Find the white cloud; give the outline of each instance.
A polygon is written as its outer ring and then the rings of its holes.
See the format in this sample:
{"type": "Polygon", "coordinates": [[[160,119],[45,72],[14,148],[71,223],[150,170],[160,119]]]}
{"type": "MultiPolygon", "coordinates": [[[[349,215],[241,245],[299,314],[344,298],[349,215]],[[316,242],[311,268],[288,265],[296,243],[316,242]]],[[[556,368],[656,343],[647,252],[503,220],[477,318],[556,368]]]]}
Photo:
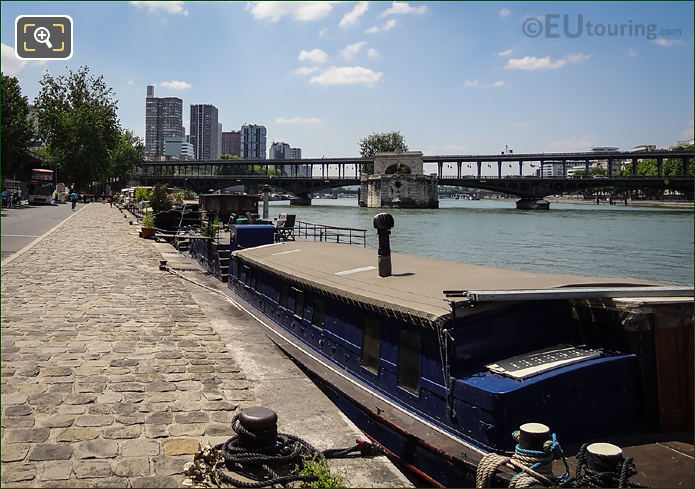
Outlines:
{"type": "Polygon", "coordinates": [[[357,23],[359,19],[368,9],[368,2],[364,1],[361,1],[349,12],[344,15],[339,24],[339,26],[345,28],[353,25],[357,23]]]}
{"type": "Polygon", "coordinates": [[[498,53],[498,56],[503,57],[504,57],[508,56],[512,54],[512,50],[511,49],[507,49],[509,50],[502,51],[498,53]]]}
{"type": "Polygon", "coordinates": [[[15,76],[22,70],[27,63],[27,61],[16,57],[14,48],[3,43],[1,45],[1,61],[3,74],[10,76],[15,76]]]}
{"type": "Polygon", "coordinates": [[[367,51],[367,56],[372,59],[379,57],[380,54],[378,50],[373,48],[369,48],[367,51]]]}
{"type": "Polygon", "coordinates": [[[361,48],[365,46],[368,43],[365,41],[361,41],[354,43],[347,46],[344,49],[340,51],[341,56],[346,60],[350,60],[359,52],[361,48]]]}
{"type": "Polygon", "coordinates": [[[590,151],[592,145],[594,145],[595,137],[594,135],[586,135],[578,139],[569,139],[551,142],[547,144],[544,150],[546,152],[577,152],[590,151]]]}
{"type": "Polygon", "coordinates": [[[512,126],[517,127],[526,127],[528,126],[528,122],[512,122],[512,126]]]}
{"type": "Polygon", "coordinates": [[[332,9],[332,2],[324,2],[302,1],[295,2],[275,1],[259,1],[247,3],[246,9],[250,11],[253,17],[258,20],[268,20],[276,22],[286,15],[300,21],[309,21],[321,19],[329,15],[332,9]]]}
{"type": "Polygon", "coordinates": [[[185,16],[188,16],[188,11],[183,8],[184,1],[131,1],[130,3],[138,8],[147,7],[149,13],[162,12],[172,14],[181,14],[185,16]]]}
{"type": "Polygon", "coordinates": [[[2,72],[7,76],[15,76],[23,70],[25,66],[40,66],[46,64],[47,60],[25,60],[17,58],[15,53],[15,49],[8,45],[1,43],[1,60],[2,72]]]}
{"type": "Polygon", "coordinates": [[[319,37],[320,38],[324,38],[328,30],[328,28],[324,26],[324,27],[321,28],[318,33],[319,37]]]}
{"type": "Polygon", "coordinates": [[[427,10],[427,6],[412,7],[406,2],[401,2],[393,1],[392,6],[381,14],[380,17],[395,14],[424,14],[427,10]]]}
{"type": "Polygon", "coordinates": [[[675,44],[679,44],[683,42],[684,41],[678,40],[671,40],[660,38],[653,40],[653,42],[662,47],[670,47],[675,44]]]}
{"type": "Polygon", "coordinates": [[[464,87],[468,88],[485,87],[500,87],[504,85],[504,81],[502,80],[497,81],[490,84],[482,84],[477,80],[465,80],[464,83],[464,87]]]}
{"type": "Polygon", "coordinates": [[[633,57],[637,56],[638,53],[637,52],[634,48],[628,48],[628,50],[627,52],[629,56],[633,57]]]}
{"type": "Polygon", "coordinates": [[[181,90],[188,89],[192,87],[189,83],[183,81],[171,80],[173,81],[168,81],[162,82],[158,85],[160,85],[164,87],[176,90],[181,90]]]}
{"type": "Polygon", "coordinates": [[[387,31],[391,29],[396,25],[397,21],[394,19],[390,19],[385,22],[382,26],[374,26],[370,28],[365,31],[366,34],[373,34],[383,30],[383,31],[387,31]]]}
{"type": "Polygon", "coordinates": [[[530,56],[518,59],[509,59],[505,68],[512,70],[525,70],[530,71],[542,69],[544,70],[551,69],[557,69],[569,63],[577,63],[588,59],[592,56],[581,53],[577,53],[575,54],[569,54],[560,59],[555,60],[551,60],[549,56],[541,58],[530,56]]]}
{"type": "Polygon", "coordinates": [[[302,61],[306,60],[318,64],[327,62],[327,54],[320,49],[316,48],[311,51],[302,50],[298,56],[298,60],[302,61]]]}
{"type": "Polygon", "coordinates": [[[328,69],[319,75],[312,77],[310,83],[325,85],[350,84],[361,84],[372,85],[381,79],[384,73],[379,72],[375,72],[367,68],[357,66],[351,67],[334,67],[328,69]]]}
{"type": "Polygon", "coordinates": [[[499,16],[502,17],[506,17],[510,15],[511,13],[511,11],[510,10],[506,8],[502,8],[499,13],[499,16]]]}
{"type": "Polygon", "coordinates": [[[126,83],[129,85],[133,85],[135,83],[131,80],[130,80],[126,83]]]}
{"type": "Polygon", "coordinates": [[[307,75],[312,73],[318,71],[318,67],[302,67],[295,69],[292,73],[296,75],[307,75]]]}
{"type": "Polygon", "coordinates": [[[309,118],[293,117],[288,119],[281,117],[275,118],[275,123],[282,124],[319,124],[323,121],[319,118],[314,118],[316,117],[309,118]]]}

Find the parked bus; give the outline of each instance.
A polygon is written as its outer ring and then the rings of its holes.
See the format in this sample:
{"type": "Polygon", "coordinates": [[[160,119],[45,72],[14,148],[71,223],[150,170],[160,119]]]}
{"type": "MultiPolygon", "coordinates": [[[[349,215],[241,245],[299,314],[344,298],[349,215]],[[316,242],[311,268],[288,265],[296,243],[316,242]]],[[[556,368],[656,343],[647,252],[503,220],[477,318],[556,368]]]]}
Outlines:
{"type": "Polygon", "coordinates": [[[32,169],[28,195],[28,204],[52,204],[52,199],[55,188],[54,178],[52,170],[42,169],[32,169]]]}

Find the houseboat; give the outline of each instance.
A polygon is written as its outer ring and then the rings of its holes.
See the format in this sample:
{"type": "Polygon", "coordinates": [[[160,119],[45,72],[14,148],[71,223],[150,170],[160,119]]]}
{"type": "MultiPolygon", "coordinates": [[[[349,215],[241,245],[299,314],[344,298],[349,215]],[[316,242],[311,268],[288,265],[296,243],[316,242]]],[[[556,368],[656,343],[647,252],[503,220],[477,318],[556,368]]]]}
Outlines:
{"type": "MultiPolygon", "coordinates": [[[[273,243],[271,226],[237,226],[232,235],[228,286],[245,302],[246,310],[268,328],[268,335],[312,376],[346,415],[388,454],[432,485],[450,487],[473,486],[477,464],[487,452],[505,453],[515,448],[512,432],[526,422],[544,423],[556,433],[567,453],[575,453],[580,444],[594,440],[620,443],[640,468],[640,447],[656,439],[652,434],[667,430],[693,430],[693,289],[640,280],[525,273],[392,253],[390,276],[379,276],[376,250],[342,244],[306,241],[273,243]]],[[[647,457],[664,457],[661,470],[635,476],[642,484],[673,487],[693,483],[692,437],[687,455],[666,444],[648,444],[647,457]]]]}

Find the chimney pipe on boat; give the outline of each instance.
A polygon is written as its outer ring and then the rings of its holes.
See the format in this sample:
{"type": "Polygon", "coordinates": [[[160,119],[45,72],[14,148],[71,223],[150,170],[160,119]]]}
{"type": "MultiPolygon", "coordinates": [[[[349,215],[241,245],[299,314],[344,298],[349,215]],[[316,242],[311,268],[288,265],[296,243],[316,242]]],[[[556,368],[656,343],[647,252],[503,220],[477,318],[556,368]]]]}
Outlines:
{"type": "Polygon", "coordinates": [[[394,227],[394,221],[393,216],[387,213],[380,213],[374,216],[373,223],[374,228],[376,229],[379,237],[378,258],[378,273],[380,277],[387,277],[391,275],[392,267],[391,269],[390,241],[389,237],[390,233],[390,229],[394,227]]]}

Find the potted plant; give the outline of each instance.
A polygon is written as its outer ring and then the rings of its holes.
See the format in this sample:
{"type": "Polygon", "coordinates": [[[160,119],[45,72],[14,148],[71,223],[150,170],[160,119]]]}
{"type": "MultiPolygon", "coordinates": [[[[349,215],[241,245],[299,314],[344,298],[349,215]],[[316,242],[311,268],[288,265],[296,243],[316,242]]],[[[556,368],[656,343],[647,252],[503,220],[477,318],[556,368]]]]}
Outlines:
{"type": "Polygon", "coordinates": [[[154,217],[152,213],[147,211],[144,216],[142,220],[141,233],[141,237],[146,239],[150,239],[154,237],[156,231],[155,226],[154,217]]]}

